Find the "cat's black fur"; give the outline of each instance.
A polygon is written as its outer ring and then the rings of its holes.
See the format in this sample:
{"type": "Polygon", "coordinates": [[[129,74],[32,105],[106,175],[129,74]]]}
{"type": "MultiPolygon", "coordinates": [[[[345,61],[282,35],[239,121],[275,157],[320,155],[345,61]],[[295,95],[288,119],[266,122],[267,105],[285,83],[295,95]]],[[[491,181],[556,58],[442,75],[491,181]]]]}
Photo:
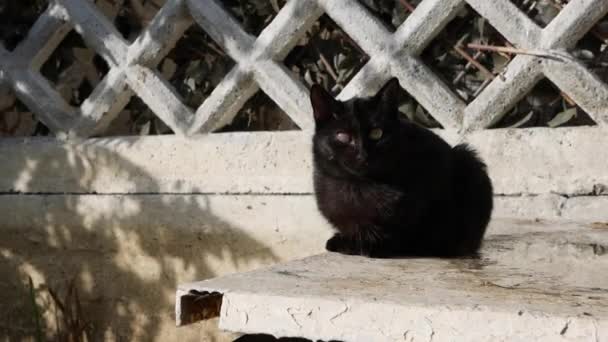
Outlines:
{"type": "Polygon", "coordinates": [[[326,242],[326,250],[374,257],[421,256],[455,257],[475,254],[479,248],[492,212],[492,186],[484,164],[468,146],[463,144],[452,147],[431,131],[408,121],[398,111],[398,81],[392,78],[374,97],[353,99],[345,102],[337,101],[320,86],[314,85],[310,91],[316,126],[313,140],[314,184],[318,208],[338,232],[326,242]],[[382,129],[381,138],[375,139],[379,135],[377,129],[382,129]]]}

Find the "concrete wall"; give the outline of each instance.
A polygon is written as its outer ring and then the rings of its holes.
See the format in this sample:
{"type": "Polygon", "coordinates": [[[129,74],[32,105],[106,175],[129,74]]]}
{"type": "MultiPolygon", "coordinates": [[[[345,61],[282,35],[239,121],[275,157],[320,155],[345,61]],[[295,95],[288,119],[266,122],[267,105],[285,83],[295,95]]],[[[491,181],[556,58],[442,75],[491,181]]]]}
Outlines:
{"type": "MultiPolygon", "coordinates": [[[[66,281],[76,276],[86,316],[93,324],[92,330],[97,339],[124,340],[221,340],[219,335],[203,323],[178,329],[174,327],[173,304],[176,284],[204,279],[322,252],[331,230],[316,209],[311,186],[310,136],[299,133],[230,133],[187,138],[165,137],[90,139],[79,143],[36,139],[5,139],[0,141],[0,209],[2,216],[0,228],[0,303],[0,327],[11,340],[34,334],[30,301],[27,294],[26,277],[32,275],[47,322],[47,333],[54,333],[54,310],[45,287],[65,291],[66,281]]],[[[449,142],[468,141],[476,147],[487,162],[496,188],[496,217],[608,221],[608,197],[604,196],[608,177],[608,151],[595,149],[596,144],[608,146],[608,136],[602,128],[481,131],[464,137],[441,132],[449,142]],[[555,146],[554,151],[543,148],[548,142],[555,146]]]]}
{"type": "MultiPolygon", "coordinates": [[[[0,231],[0,290],[0,331],[2,336],[17,340],[23,336],[32,336],[34,331],[30,303],[25,284],[27,275],[32,276],[36,287],[42,294],[47,286],[59,291],[65,291],[66,280],[76,277],[84,308],[84,317],[92,322],[95,340],[104,339],[127,341],[138,340],[168,341],[173,340],[211,341],[211,330],[204,329],[204,324],[179,329],[175,327],[174,297],[177,284],[255,268],[264,265],[322,252],[323,242],[330,234],[307,196],[227,196],[205,195],[110,195],[106,196],[84,195],[5,195],[1,197],[0,211],[3,215],[0,231]]],[[[47,296],[40,296],[39,305],[47,310],[48,333],[54,333],[53,308],[47,296]]]]}

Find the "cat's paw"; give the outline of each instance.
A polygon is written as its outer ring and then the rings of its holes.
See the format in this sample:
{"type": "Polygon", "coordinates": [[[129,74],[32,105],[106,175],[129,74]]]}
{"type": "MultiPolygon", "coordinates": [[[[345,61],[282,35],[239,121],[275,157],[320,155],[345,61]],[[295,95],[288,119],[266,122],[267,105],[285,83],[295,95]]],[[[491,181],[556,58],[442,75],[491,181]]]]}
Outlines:
{"type": "Polygon", "coordinates": [[[335,252],[348,255],[357,255],[374,258],[384,258],[388,257],[387,251],[383,249],[383,245],[378,242],[374,243],[367,241],[353,240],[341,234],[337,233],[326,242],[326,251],[335,252]]]}
{"type": "Polygon", "coordinates": [[[357,254],[354,249],[352,245],[352,241],[340,234],[336,234],[330,238],[326,243],[325,247],[327,251],[334,252],[351,255],[357,254]]]}
{"type": "Polygon", "coordinates": [[[344,239],[342,235],[338,234],[334,234],[328,241],[327,239],[326,245],[325,247],[327,251],[334,252],[339,252],[340,247],[343,245],[344,239]]]}

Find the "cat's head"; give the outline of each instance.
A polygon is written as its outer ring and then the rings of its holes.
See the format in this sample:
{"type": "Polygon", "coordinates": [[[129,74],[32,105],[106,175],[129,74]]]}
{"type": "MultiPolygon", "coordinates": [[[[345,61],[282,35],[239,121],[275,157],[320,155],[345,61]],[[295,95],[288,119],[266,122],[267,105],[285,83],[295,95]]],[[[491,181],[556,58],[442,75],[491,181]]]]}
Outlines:
{"type": "Polygon", "coordinates": [[[315,120],[315,134],[313,140],[314,153],[318,166],[330,172],[358,177],[365,177],[382,168],[386,158],[390,158],[388,151],[390,145],[399,124],[398,98],[399,90],[399,81],[394,77],[384,85],[376,95],[368,98],[357,98],[342,102],[337,100],[319,85],[312,85],[310,96],[315,120]]]}

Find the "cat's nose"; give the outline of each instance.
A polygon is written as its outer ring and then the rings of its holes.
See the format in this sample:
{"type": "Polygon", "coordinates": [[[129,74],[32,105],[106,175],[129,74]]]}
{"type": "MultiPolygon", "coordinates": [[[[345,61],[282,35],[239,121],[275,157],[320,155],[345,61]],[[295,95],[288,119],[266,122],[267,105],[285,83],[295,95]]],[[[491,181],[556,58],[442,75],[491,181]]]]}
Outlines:
{"type": "Polygon", "coordinates": [[[357,163],[361,164],[362,165],[366,164],[367,158],[367,154],[365,153],[359,153],[356,155],[356,159],[357,163]]]}

